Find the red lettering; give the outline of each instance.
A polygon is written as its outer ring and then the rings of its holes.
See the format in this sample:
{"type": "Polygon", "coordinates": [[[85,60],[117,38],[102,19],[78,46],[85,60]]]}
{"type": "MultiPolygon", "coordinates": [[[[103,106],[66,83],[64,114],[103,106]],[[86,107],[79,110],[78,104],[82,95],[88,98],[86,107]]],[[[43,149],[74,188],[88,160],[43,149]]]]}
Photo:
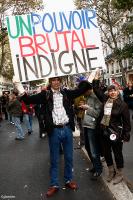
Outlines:
{"type": "Polygon", "coordinates": [[[87,46],[86,41],[88,39],[85,38],[84,29],[81,29],[82,36],[84,45],[84,48],[95,48],[97,46],[95,45],[90,45],[88,44],[87,46]]]}
{"type": "Polygon", "coordinates": [[[41,46],[45,44],[46,40],[45,36],[41,34],[36,34],[32,37],[34,37],[34,41],[36,50],[36,54],[39,54],[39,49],[40,49],[47,54],[49,53],[41,46]],[[40,38],[43,40],[41,42],[37,40],[40,38]]]}
{"type": "Polygon", "coordinates": [[[22,58],[23,57],[30,56],[34,56],[35,54],[35,50],[33,46],[32,47],[33,43],[33,39],[31,37],[27,36],[22,36],[20,37],[19,38],[19,45],[22,58]],[[30,51],[30,53],[27,52],[30,51]]]}
{"type": "Polygon", "coordinates": [[[75,31],[74,29],[72,32],[72,41],[71,48],[73,51],[74,47],[74,43],[77,42],[78,42],[83,50],[84,47],[79,38],[76,32],[75,31]]]}
{"type": "MultiPolygon", "coordinates": [[[[64,38],[65,45],[66,49],[64,50],[69,51],[69,47],[68,43],[67,34],[72,33],[69,31],[64,31],[62,32],[58,32],[58,34],[63,34],[64,38]]],[[[63,45],[63,44],[62,43],[62,45],[63,45]]]]}
{"type": "Polygon", "coordinates": [[[50,39],[48,32],[46,35],[47,41],[49,48],[50,51],[53,52],[58,52],[59,50],[59,43],[56,31],[55,33],[56,47],[54,50],[51,46],[50,39]]]}

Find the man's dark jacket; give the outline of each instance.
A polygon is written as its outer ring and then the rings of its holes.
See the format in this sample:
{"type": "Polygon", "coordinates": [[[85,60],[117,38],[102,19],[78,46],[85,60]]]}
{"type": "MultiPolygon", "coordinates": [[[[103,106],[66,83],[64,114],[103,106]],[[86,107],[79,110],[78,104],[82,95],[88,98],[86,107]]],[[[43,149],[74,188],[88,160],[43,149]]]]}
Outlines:
{"type": "MultiPolygon", "coordinates": [[[[44,104],[44,117],[46,129],[46,130],[49,135],[52,131],[54,126],[53,121],[52,115],[53,105],[53,94],[52,90],[48,90],[50,91],[42,91],[42,92],[31,96],[27,96],[26,94],[21,97],[22,100],[27,104],[44,104]]],[[[86,81],[84,81],[84,84],[82,81],[81,87],[74,90],[69,90],[65,88],[65,89],[60,90],[63,96],[63,105],[66,111],[67,116],[68,114],[69,122],[70,126],[73,131],[75,130],[74,118],[73,105],[73,100],[77,97],[81,95],[89,89],[90,89],[90,83],[86,81]]]]}

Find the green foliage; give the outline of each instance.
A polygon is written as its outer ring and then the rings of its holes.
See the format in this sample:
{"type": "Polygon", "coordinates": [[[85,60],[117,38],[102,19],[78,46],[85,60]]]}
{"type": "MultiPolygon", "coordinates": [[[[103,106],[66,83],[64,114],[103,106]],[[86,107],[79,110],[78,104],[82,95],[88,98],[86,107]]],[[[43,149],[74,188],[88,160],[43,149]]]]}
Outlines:
{"type": "Polygon", "coordinates": [[[0,2],[0,13],[2,13],[6,12],[9,8],[11,13],[12,11],[12,14],[19,15],[27,13],[30,13],[32,11],[42,10],[44,8],[43,4],[43,0],[33,0],[35,1],[31,0],[12,0],[8,1],[2,0],[0,2]]]}
{"type": "Polygon", "coordinates": [[[131,18],[132,20],[125,23],[124,24],[122,28],[123,33],[126,35],[128,35],[133,34],[133,18],[131,18]]]}
{"type": "Polygon", "coordinates": [[[31,0],[21,0],[17,1],[15,0],[14,3],[13,7],[14,5],[13,14],[15,15],[19,15],[23,14],[27,13],[25,14],[32,12],[30,11],[35,11],[42,10],[44,8],[43,4],[43,0],[33,0],[35,1],[31,0]]]}
{"type": "Polygon", "coordinates": [[[129,44],[126,44],[124,48],[122,50],[122,56],[124,59],[128,58],[132,58],[133,60],[133,42],[129,44]]]}
{"type": "Polygon", "coordinates": [[[7,31],[4,24],[5,23],[4,20],[6,14],[5,14],[10,8],[10,12],[15,15],[16,14],[18,15],[30,13],[31,11],[35,11],[43,9],[43,0],[12,0],[8,1],[4,0],[1,0],[0,3],[0,9],[1,19],[0,23],[1,27],[0,34],[0,75],[1,75],[10,80],[12,80],[13,74],[14,74],[12,62],[11,58],[11,54],[9,44],[9,40],[7,36],[7,31]]]}
{"type": "Polygon", "coordinates": [[[133,0],[112,0],[112,4],[114,7],[115,8],[119,10],[122,10],[120,9],[125,10],[131,10],[132,7],[133,9],[133,0]]]}

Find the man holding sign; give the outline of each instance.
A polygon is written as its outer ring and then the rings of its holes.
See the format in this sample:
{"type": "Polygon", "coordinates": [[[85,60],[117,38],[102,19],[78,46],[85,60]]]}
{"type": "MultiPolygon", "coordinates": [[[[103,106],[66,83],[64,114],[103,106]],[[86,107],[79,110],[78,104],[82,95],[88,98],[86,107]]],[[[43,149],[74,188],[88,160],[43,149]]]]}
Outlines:
{"type": "MultiPolygon", "coordinates": [[[[65,186],[73,190],[77,190],[77,185],[73,180],[72,182],[73,176],[72,172],[73,164],[73,136],[72,132],[75,128],[74,119],[73,106],[72,108],[73,101],[75,98],[81,95],[92,87],[88,81],[81,81],[79,89],[70,90],[66,89],[61,89],[61,77],[50,78],[50,83],[51,87],[50,91],[43,91],[40,93],[30,96],[23,94],[22,99],[26,104],[45,104],[44,116],[45,120],[46,128],[48,135],[50,154],[50,186],[46,194],[47,198],[53,195],[59,190],[59,182],[58,178],[59,166],[59,155],[60,145],[62,144],[63,147],[65,164],[64,169],[64,178],[65,186]]],[[[25,92],[20,82],[15,82],[16,87],[21,94],[25,92]]]]}
{"type": "MultiPolygon", "coordinates": [[[[72,181],[73,155],[73,140],[72,131],[74,131],[74,116],[72,104],[74,99],[90,89],[90,84],[86,81],[81,83],[81,88],[73,90],[61,89],[60,90],[61,82],[60,76],[83,73],[90,71],[96,68],[100,68],[105,65],[103,56],[99,30],[97,23],[95,10],[84,10],[77,10],[66,12],[61,11],[56,13],[55,12],[31,13],[27,15],[15,16],[7,17],[7,25],[10,44],[15,75],[19,77],[20,81],[28,81],[53,77],[56,77],[50,79],[51,88],[50,92],[44,91],[33,96],[28,96],[25,94],[21,97],[26,104],[44,104],[45,108],[44,112],[46,125],[46,130],[49,136],[50,158],[51,165],[50,172],[51,179],[50,182],[50,187],[47,193],[47,197],[53,196],[52,195],[59,190],[58,172],[59,152],[60,143],[63,145],[65,163],[64,176],[65,185],[71,189],[77,189],[77,184],[72,181]]],[[[21,93],[24,91],[20,82],[15,85],[21,93]]]]}

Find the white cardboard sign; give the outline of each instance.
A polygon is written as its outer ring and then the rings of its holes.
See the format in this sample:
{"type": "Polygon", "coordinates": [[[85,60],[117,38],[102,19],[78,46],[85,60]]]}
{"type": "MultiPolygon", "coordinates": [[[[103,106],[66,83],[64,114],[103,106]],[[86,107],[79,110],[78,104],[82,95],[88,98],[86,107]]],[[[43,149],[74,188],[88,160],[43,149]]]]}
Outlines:
{"type": "Polygon", "coordinates": [[[96,18],[96,14],[95,10],[72,10],[74,11],[60,12],[53,12],[33,13],[25,15],[21,15],[11,16],[7,17],[7,25],[10,44],[11,51],[14,70],[15,75],[19,75],[20,81],[28,81],[47,78],[52,77],[88,72],[93,69],[98,68],[102,68],[105,66],[100,36],[96,18]]]}

